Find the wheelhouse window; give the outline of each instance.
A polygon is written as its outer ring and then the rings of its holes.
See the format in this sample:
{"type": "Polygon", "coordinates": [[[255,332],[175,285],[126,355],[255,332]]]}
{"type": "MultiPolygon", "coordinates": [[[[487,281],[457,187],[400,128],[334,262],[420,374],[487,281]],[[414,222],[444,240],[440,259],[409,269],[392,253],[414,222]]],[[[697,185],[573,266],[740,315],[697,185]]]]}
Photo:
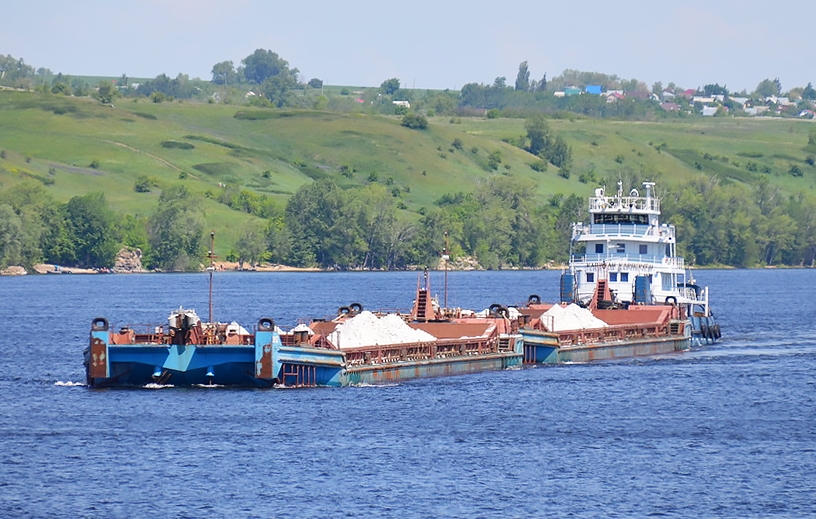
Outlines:
{"type": "Polygon", "coordinates": [[[623,282],[627,282],[629,281],[629,277],[628,272],[624,272],[620,273],[620,281],[623,282]]]}
{"type": "Polygon", "coordinates": [[[604,245],[601,243],[597,243],[599,244],[595,244],[595,253],[600,254],[602,254],[604,251],[604,245]]]}
{"type": "Polygon", "coordinates": [[[648,252],[648,245],[644,244],[640,244],[639,247],[639,254],[642,255],[646,255],[648,252]]]}
{"type": "Polygon", "coordinates": [[[609,274],[609,278],[610,282],[617,282],[618,280],[618,273],[614,272],[612,272],[609,274]]]}
{"type": "Polygon", "coordinates": [[[594,282],[594,273],[588,272],[586,274],[586,280],[589,284],[590,283],[594,282]]]}
{"type": "Polygon", "coordinates": [[[616,252],[622,254],[626,252],[626,244],[624,243],[617,243],[616,246],[616,252]]]}

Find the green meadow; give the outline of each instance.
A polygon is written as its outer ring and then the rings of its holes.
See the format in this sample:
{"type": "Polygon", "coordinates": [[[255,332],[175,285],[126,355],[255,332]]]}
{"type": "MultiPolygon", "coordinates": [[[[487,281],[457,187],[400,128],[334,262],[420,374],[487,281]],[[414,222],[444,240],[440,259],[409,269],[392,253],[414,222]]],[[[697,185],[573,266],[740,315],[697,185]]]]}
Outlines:
{"type": "Polygon", "coordinates": [[[145,99],[116,99],[113,105],[103,105],[96,100],[0,89],[0,190],[25,180],[40,181],[58,201],[101,190],[113,207],[126,214],[148,215],[155,209],[161,189],[177,184],[204,195],[207,223],[219,236],[219,250],[228,250],[239,228],[252,217],[214,201],[224,185],[265,195],[282,206],[301,185],[328,177],[344,188],[376,182],[384,185],[402,202],[401,218],[415,219],[444,194],[472,191],[477,184],[495,175],[530,179],[541,202],[558,193],[587,196],[595,186],[619,178],[650,178],[670,188],[699,175],[715,176],[721,183],[736,182],[752,185],[763,179],[788,194],[814,190],[816,171],[812,164],[816,149],[807,140],[816,127],[811,121],[789,119],[709,118],[694,117],[646,122],[599,120],[575,117],[548,120],[551,129],[573,148],[573,160],[568,174],[553,166],[542,172],[530,168],[538,159],[519,147],[525,135],[524,119],[432,117],[426,130],[403,128],[399,117],[185,102],[153,103],[145,99]],[[154,183],[149,192],[137,192],[133,186],[146,176],[154,183]],[[489,166],[488,157],[499,152],[501,161],[496,170],[489,166]]]}

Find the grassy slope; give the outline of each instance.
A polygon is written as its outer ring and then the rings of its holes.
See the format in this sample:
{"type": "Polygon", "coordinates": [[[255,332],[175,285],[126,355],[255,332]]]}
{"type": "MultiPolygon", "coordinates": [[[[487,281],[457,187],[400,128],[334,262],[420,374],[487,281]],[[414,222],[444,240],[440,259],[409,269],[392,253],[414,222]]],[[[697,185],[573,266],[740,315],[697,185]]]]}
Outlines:
{"type": "MultiPolygon", "coordinates": [[[[54,179],[48,189],[59,201],[100,189],[119,211],[145,215],[154,209],[159,193],[135,193],[132,185],[142,174],[156,178],[162,188],[181,182],[194,192],[218,192],[219,181],[264,193],[282,204],[300,185],[328,176],[344,186],[363,185],[375,173],[379,182],[403,189],[401,195],[408,208],[403,217],[413,218],[420,207],[429,207],[441,194],[472,190],[477,182],[496,174],[532,179],[541,198],[556,193],[587,195],[591,187],[578,182],[579,175],[593,170],[599,179],[631,171],[664,183],[678,183],[702,172],[747,183],[763,175],[789,193],[813,189],[816,170],[805,164],[807,136],[814,123],[793,120],[697,119],[666,122],[624,122],[578,119],[549,121],[552,130],[565,138],[575,152],[571,179],[559,178],[556,167],[537,174],[527,165],[535,159],[522,150],[500,141],[525,134],[523,119],[432,119],[428,130],[418,131],[402,127],[396,117],[252,109],[237,106],[188,103],[156,103],[119,99],[112,108],[91,100],[30,93],[0,91],[0,147],[8,155],[0,164],[0,189],[30,176],[54,179]],[[489,152],[500,150],[504,161],[496,173],[484,169],[489,152]],[[194,149],[165,148],[160,143],[171,140],[193,144],[194,149]],[[744,167],[749,160],[770,169],[770,173],[750,172],[744,167]],[[805,176],[796,179],[787,172],[791,163],[798,163],[805,176]],[[340,174],[341,165],[353,168],[351,179],[340,174]],[[241,111],[261,118],[245,119],[234,117],[241,111]],[[464,143],[462,151],[450,145],[456,137],[464,143]],[[88,167],[94,160],[100,162],[97,170],[88,167]]],[[[248,216],[207,199],[205,207],[209,224],[219,235],[219,254],[226,254],[238,229],[248,216]]]]}

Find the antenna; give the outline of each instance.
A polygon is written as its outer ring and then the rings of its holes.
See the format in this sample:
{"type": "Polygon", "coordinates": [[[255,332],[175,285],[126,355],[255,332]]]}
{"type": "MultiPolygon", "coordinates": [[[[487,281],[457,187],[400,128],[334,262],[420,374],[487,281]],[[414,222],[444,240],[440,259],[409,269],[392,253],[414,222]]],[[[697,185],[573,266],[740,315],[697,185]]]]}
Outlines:
{"type": "Polygon", "coordinates": [[[446,230],[444,234],[445,238],[445,247],[443,255],[444,265],[444,307],[447,312],[448,306],[448,278],[447,280],[449,255],[448,248],[448,238],[449,234],[446,230]]]}
{"type": "Polygon", "coordinates": [[[214,231],[211,231],[211,244],[208,256],[210,260],[210,264],[207,269],[209,273],[209,288],[208,307],[209,311],[208,316],[208,322],[211,323],[213,322],[213,305],[212,300],[213,286],[214,260],[215,257],[214,252],[214,231]]]}

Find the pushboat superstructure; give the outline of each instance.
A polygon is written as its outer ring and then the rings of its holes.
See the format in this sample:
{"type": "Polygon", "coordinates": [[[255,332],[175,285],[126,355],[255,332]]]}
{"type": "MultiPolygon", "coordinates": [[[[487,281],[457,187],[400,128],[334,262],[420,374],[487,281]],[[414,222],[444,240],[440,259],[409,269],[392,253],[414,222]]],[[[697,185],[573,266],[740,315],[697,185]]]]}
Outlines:
{"type": "Polygon", "coordinates": [[[643,182],[644,195],[634,188],[624,195],[622,182],[618,181],[617,193],[606,194],[605,188],[599,187],[589,199],[589,222],[573,223],[569,266],[561,280],[561,301],[577,303],[590,308],[611,308],[617,306],[663,304],[678,305],[692,321],[696,343],[711,343],[720,337],[720,331],[709,306],[709,289],[696,284],[682,257],[677,255],[676,231],[673,225],[660,222],[661,209],[654,182],[643,182]]]}

